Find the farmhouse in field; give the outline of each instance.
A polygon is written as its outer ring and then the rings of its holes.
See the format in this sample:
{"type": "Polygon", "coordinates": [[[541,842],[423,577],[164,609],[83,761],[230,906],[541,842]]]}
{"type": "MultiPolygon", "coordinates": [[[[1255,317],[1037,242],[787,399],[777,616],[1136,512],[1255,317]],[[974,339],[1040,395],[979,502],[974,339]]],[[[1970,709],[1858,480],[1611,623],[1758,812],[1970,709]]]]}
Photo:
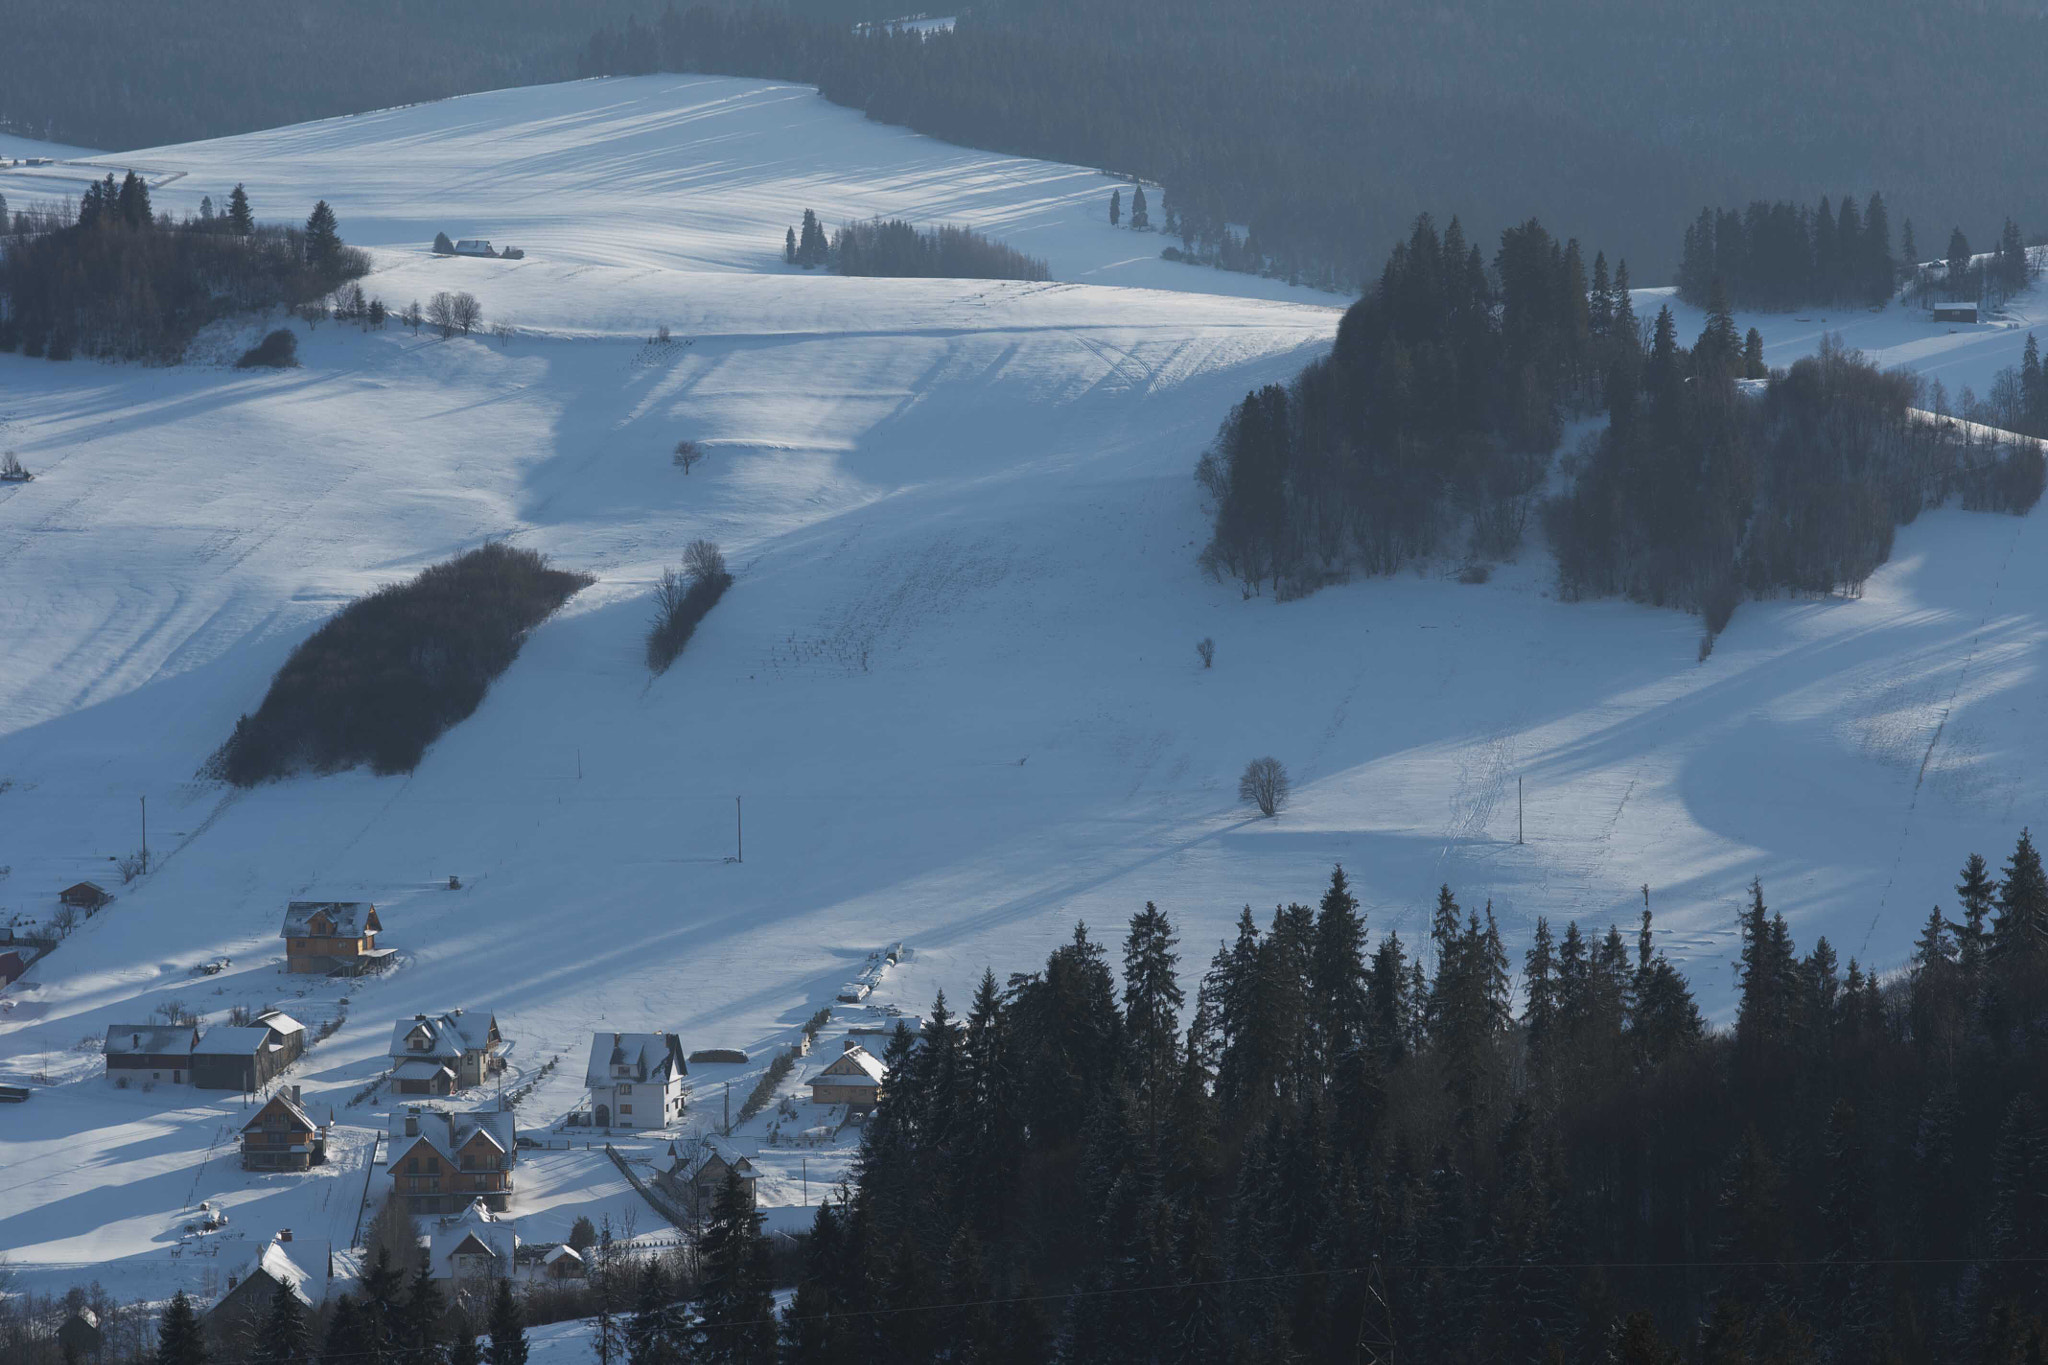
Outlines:
{"type": "Polygon", "coordinates": [[[454,1089],[481,1085],[487,1075],[502,1068],[504,1062],[495,1055],[504,1042],[490,1009],[467,1011],[459,1008],[439,1015],[418,1014],[395,1025],[388,1053],[398,1094],[447,1096],[454,1089]]]}
{"type": "Polygon", "coordinates": [[[849,1039],[842,1054],[808,1081],[814,1102],[822,1104],[845,1104],[857,1111],[872,1108],[882,1095],[886,1069],[881,1061],[859,1044],[849,1039]]]}
{"type": "Polygon", "coordinates": [[[292,901],[288,905],[280,935],[286,942],[288,970],[294,973],[331,973],[352,975],[384,966],[393,950],[377,948],[375,939],[382,928],[375,906],[369,902],[292,901]]]}
{"type": "Polygon", "coordinates": [[[516,1122],[511,1110],[446,1111],[422,1105],[406,1105],[390,1114],[387,1130],[388,1171],[392,1191],[401,1196],[413,1214],[457,1211],[477,1202],[500,1212],[509,1204],[516,1161],[516,1122]]]}
{"type": "Polygon", "coordinates": [[[326,1133],[301,1104],[297,1085],[282,1089],[268,1100],[241,1129],[242,1162],[244,1169],[259,1171],[305,1171],[326,1161],[326,1133]]]}
{"type": "Polygon", "coordinates": [[[199,1032],[195,1025],[110,1024],[103,1047],[108,1077],[118,1088],[146,1082],[187,1083],[192,1065],[192,1054],[199,1041],[199,1032]]]}
{"type": "Polygon", "coordinates": [[[687,1067],[679,1035],[664,1033],[599,1033],[594,1036],[586,1076],[592,1104],[592,1123],[599,1128],[658,1129],[682,1115],[685,1103],[683,1085],[687,1067]]]}
{"type": "Polygon", "coordinates": [[[454,244],[454,254],[463,256],[492,257],[497,255],[488,239],[459,239],[454,244]]]}
{"type": "Polygon", "coordinates": [[[306,1031],[302,1024],[279,1011],[264,1011],[249,1026],[209,1028],[192,1050],[191,1079],[195,1088],[255,1092],[283,1071],[303,1053],[306,1031]]]}
{"type": "Polygon", "coordinates": [[[1936,322],[1976,324],[1979,320],[1979,304],[1975,301],[1941,301],[1932,305],[1932,320],[1936,322]]]}

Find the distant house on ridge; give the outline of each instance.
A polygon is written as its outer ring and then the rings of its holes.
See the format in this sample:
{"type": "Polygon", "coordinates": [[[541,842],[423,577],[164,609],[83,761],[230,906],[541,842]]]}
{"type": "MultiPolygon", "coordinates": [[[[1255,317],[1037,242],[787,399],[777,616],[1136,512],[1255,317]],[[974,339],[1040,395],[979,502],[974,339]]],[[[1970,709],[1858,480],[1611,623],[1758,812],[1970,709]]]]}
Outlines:
{"type": "Polygon", "coordinates": [[[84,910],[90,915],[112,901],[112,895],[96,884],[88,881],[82,881],[64,889],[58,896],[60,904],[67,907],[84,910]]]}
{"type": "Polygon", "coordinates": [[[454,244],[454,253],[463,256],[490,257],[497,256],[488,239],[459,239],[454,244]]]}
{"type": "Polygon", "coordinates": [[[887,1072],[882,1061],[849,1038],[841,1055],[809,1080],[813,1102],[823,1104],[845,1104],[857,1111],[873,1108],[881,1096],[887,1072]]]}

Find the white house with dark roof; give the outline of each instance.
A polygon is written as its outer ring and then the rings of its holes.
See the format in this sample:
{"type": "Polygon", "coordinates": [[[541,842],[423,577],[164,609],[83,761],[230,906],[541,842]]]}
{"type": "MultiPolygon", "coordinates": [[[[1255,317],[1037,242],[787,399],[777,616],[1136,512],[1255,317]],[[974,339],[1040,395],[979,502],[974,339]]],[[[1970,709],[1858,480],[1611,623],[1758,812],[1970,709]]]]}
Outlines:
{"type": "Polygon", "coordinates": [[[185,1084],[190,1081],[193,1051],[199,1041],[200,1033],[195,1025],[112,1024],[108,1028],[103,1048],[108,1078],[120,1087],[145,1083],[185,1084]]]}
{"type": "Polygon", "coordinates": [[[514,1222],[499,1218],[481,1198],[470,1202],[458,1215],[441,1220],[429,1235],[429,1274],[434,1279],[454,1284],[458,1293],[465,1287],[494,1287],[494,1281],[514,1276],[519,1243],[514,1222]]]}
{"type": "Polygon", "coordinates": [[[397,1090],[399,1094],[448,1094],[452,1089],[477,1086],[501,1064],[495,1055],[504,1043],[491,1009],[456,1009],[440,1014],[419,1014],[395,1024],[388,1053],[397,1090]]]}
{"type": "Polygon", "coordinates": [[[509,1204],[517,1155],[516,1116],[509,1110],[449,1111],[423,1105],[405,1105],[389,1115],[386,1137],[387,1169],[393,1192],[402,1196],[413,1213],[435,1213],[461,1209],[478,1200],[499,1211],[509,1204]]]}
{"type": "Polygon", "coordinates": [[[682,1116],[685,1104],[684,1081],[688,1070],[679,1035],[663,1033],[599,1033],[594,1036],[585,1080],[591,1097],[593,1125],[605,1128],[660,1129],[682,1116]]]}

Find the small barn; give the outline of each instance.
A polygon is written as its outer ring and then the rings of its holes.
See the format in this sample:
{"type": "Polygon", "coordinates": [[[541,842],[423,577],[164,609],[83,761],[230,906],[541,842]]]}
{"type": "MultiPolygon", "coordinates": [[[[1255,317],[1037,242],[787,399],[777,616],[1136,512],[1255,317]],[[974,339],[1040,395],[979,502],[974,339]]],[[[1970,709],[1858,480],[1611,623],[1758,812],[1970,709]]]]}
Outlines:
{"type": "Polygon", "coordinates": [[[303,1025],[280,1012],[268,1011],[249,1026],[209,1028],[192,1051],[192,1083],[196,1088],[255,1092],[285,1070],[302,1052],[305,1033],[303,1025]]]}
{"type": "Polygon", "coordinates": [[[1978,302],[1949,301],[1936,303],[1932,310],[1932,320],[1938,323],[1959,323],[1976,324],[1980,319],[1978,302]]]}
{"type": "Polygon", "coordinates": [[[88,881],[82,881],[64,889],[58,896],[60,904],[67,907],[85,910],[89,916],[112,901],[112,895],[96,884],[88,881]]]}
{"type": "Polygon", "coordinates": [[[0,988],[4,988],[23,975],[27,968],[27,962],[22,952],[17,949],[0,950],[0,988]]]}
{"type": "Polygon", "coordinates": [[[871,1109],[881,1096],[887,1070],[881,1061],[857,1043],[849,1039],[841,1055],[809,1080],[813,1102],[823,1104],[845,1104],[857,1111],[871,1109]]]}

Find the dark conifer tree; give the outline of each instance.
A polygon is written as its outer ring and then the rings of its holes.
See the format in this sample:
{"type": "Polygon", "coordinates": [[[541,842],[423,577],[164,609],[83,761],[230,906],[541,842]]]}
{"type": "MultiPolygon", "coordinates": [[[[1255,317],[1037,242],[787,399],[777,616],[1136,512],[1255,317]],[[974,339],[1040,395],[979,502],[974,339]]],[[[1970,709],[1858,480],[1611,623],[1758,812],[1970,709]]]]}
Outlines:
{"type": "Polygon", "coordinates": [[[1998,958],[2038,955],[2048,948],[2048,879],[2028,831],[2023,829],[2013,854],[2006,866],[1997,901],[1998,917],[1993,926],[1990,944],[1991,956],[1998,958]]]}
{"type": "Polygon", "coordinates": [[[1991,1169],[1990,1263],[1985,1267],[1994,1309],[2002,1301],[2022,1320],[2048,1312],[2048,1277],[2041,1272],[2041,1263],[2048,1253],[2048,1169],[2048,1133],[2044,1133],[2040,1112],[2032,1096],[2022,1092],[2011,1099],[2001,1122],[1991,1169]]]}
{"type": "Polygon", "coordinates": [[[1136,184],[1133,189],[1130,217],[1130,225],[1135,230],[1148,230],[1150,226],[1148,208],[1143,184],[1136,184]]]}
{"type": "Polygon", "coordinates": [[[1769,371],[1764,358],[1764,342],[1759,330],[1753,327],[1748,330],[1744,342],[1742,356],[1742,377],[1752,380],[1767,378],[1769,371]]]}
{"type": "Polygon", "coordinates": [[[693,1359],[703,1365],[775,1365],[777,1335],[768,1244],[760,1232],[763,1216],[755,1209],[752,1196],[736,1174],[729,1173],[716,1198],[712,1215],[700,1245],[702,1284],[699,1301],[700,1337],[693,1359]]]}
{"type": "Polygon", "coordinates": [[[458,1312],[450,1325],[450,1339],[446,1357],[447,1365],[484,1365],[484,1353],[477,1334],[476,1325],[465,1312],[458,1312]]]}
{"type": "Polygon", "coordinates": [[[489,1319],[489,1343],[484,1352],[487,1365],[526,1365],[529,1349],[524,1327],[524,1315],[513,1291],[511,1282],[508,1278],[499,1280],[489,1319]]]}
{"type": "Polygon", "coordinates": [[[248,236],[254,231],[254,221],[248,197],[242,185],[238,183],[230,193],[227,214],[228,221],[235,235],[248,236]]]}
{"type": "Polygon", "coordinates": [[[429,1266],[423,1260],[412,1278],[407,1298],[396,1314],[397,1359],[405,1365],[442,1365],[446,1358],[443,1327],[446,1306],[438,1286],[431,1275],[429,1266]]]}
{"type": "Polygon", "coordinates": [[[1178,1016],[1185,999],[1177,978],[1176,941],[1168,918],[1151,901],[1131,919],[1124,947],[1123,975],[1124,1035],[1130,1050],[1130,1073],[1142,1089],[1151,1139],[1156,1145],[1158,1119],[1177,1069],[1178,1016]]]}
{"type": "Polygon", "coordinates": [[[311,1365],[313,1356],[311,1336],[298,1294],[288,1285],[279,1282],[271,1296],[259,1333],[249,1357],[251,1365],[311,1365]]]}
{"type": "Polygon", "coordinates": [[[1121,199],[1121,190],[1112,190],[1112,196],[1109,209],[1109,221],[1112,227],[1119,226],[1121,219],[1122,210],[1121,199]]]}
{"type": "Polygon", "coordinates": [[[1981,969],[1990,945],[1989,918],[1998,901],[1999,883],[1991,876],[1983,856],[1971,853],[1962,870],[1956,890],[1962,921],[1955,926],[1958,962],[1972,991],[1979,984],[1981,969]]]}
{"type": "Polygon", "coordinates": [[[1336,1074],[1341,1060],[1363,1044],[1368,1028],[1368,1011],[1364,922],[1356,898],[1350,891],[1341,866],[1337,866],[1318,908],[1310,957],[1310,1020],[1321,1078],[1325,1083],[1336,1074]]]}
{"type": "MultiPolygon", "coordinates": [[[[354,1297],[344,1292],[336,1301],[329,1316],[320,1358],[322,1365],[361,1365],[365,1362],[375,1362],[384,1356],[383,1344],[370,1331],[371,1323],[359,1308],[354,1297]]],[[[513,1365],[523,1365],[523,1358],[513,1365]]]]}
{"type": "Polygon", "coordinates": [[[1972,284],[1972,251],[1968,240],[1959,226],[1952,230],[1947,252],[1947,288],[1953,298],[1976,297],[1972,284]]]}
{"type": "Polygon", "coordinates": [[[332,269],[339,260],[342,245],[334,212],[322,199],[316,203],[306,223],[306,254],[308,264],[320,270],[332,269]]]}
{"type": "Polygon", "coordinates": [[[791,227],[786,229],[784,249],[784,262],[789,265],[796,265],[798,261],[798,247],[795,229],[791,227]]]}
{"type": "Polygon", "coordinates": [[[159,1320],[155,1365],[204,1365],[210,1358],[201,1324],[197,1313],[182,1289],[176,1292],[159,1320]]]}

